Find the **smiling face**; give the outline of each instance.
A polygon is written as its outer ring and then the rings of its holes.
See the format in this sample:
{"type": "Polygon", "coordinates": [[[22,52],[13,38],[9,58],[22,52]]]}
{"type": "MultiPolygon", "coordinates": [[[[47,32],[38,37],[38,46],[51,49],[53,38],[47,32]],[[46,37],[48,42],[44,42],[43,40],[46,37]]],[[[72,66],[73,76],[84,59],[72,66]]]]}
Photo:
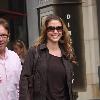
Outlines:
{"type": "Polygon", "coordinates": [[[47,42],[58,43],[58,42],[62,36],[62,32],[63,28],[61,22],[57,20],[52,20],[48,23],[47,28],[47,42]]]}
{"type": "Polygon", "coordinates": [[[8,42],[8,30],[7,30],[2,26],[4,25],[0,25],[0,53],[4,52],[8,42]]]}

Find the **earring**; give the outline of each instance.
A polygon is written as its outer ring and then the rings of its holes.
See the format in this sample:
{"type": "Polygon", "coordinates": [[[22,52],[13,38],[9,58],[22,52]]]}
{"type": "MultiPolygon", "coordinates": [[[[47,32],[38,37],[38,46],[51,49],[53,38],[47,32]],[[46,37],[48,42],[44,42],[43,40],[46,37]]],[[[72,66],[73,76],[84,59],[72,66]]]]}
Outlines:
{"type": "Polygon", "coordinates": [[[8,38],[8,43],[9,41],[9,36],[8,38]]]}

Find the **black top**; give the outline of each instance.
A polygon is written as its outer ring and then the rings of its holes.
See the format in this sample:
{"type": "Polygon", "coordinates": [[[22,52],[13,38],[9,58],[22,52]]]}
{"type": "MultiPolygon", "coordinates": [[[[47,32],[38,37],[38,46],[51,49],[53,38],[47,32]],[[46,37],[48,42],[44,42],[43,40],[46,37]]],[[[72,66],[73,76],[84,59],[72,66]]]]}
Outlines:
{"type": "Polygon", "coordinates": [[[61,59],[63,57],[52,56],[54,55],[49,54],[48,64],[47,73],[47,100],[71,100],[69,99],[68,88],[66,80],[65,82],[66,78],[65,69],[61,59]]]}

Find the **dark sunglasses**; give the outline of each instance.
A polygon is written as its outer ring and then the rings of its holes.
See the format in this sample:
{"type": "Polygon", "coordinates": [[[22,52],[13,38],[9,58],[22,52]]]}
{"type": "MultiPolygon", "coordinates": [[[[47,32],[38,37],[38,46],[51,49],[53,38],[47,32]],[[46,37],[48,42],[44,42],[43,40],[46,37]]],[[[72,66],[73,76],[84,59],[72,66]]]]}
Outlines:
{"type": "Polygon", "coordinates": [[[58,32],[63,30],[63,26],[59,26],[55,27],[53,26],[49,26],[48,28],[47,26],[47,31],[52,31],[57,30],[58,32]]]}

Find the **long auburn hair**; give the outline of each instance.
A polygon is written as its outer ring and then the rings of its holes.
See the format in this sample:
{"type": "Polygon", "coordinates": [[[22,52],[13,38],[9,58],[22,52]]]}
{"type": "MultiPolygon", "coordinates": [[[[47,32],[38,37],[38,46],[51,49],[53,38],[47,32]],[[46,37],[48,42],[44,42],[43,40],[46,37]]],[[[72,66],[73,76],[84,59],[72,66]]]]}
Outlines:
{"type": "Polygon", "coordinates": [[[74,62],[75,61],[76,63],[76,58],[73,47],[72,46],[72,40],[70,36],[70,33],[69,33],[67,28],[63,20],[59,17],[55,15],[51,15],[47,16],[46,20],[44,22],[41,28],[41,32],[40,35],[36,41],[35,40],[34,46],[36,47],[43,43],[46,43],[47,39],[47,27],[49,22],[53,20],[57,20],[57,21],[61,22],[62,26],[63,26],[63,30],[61,40],[60,38],[59,43],[62,43],[66,53],[66,55],[70,61],[74,62]]]}

